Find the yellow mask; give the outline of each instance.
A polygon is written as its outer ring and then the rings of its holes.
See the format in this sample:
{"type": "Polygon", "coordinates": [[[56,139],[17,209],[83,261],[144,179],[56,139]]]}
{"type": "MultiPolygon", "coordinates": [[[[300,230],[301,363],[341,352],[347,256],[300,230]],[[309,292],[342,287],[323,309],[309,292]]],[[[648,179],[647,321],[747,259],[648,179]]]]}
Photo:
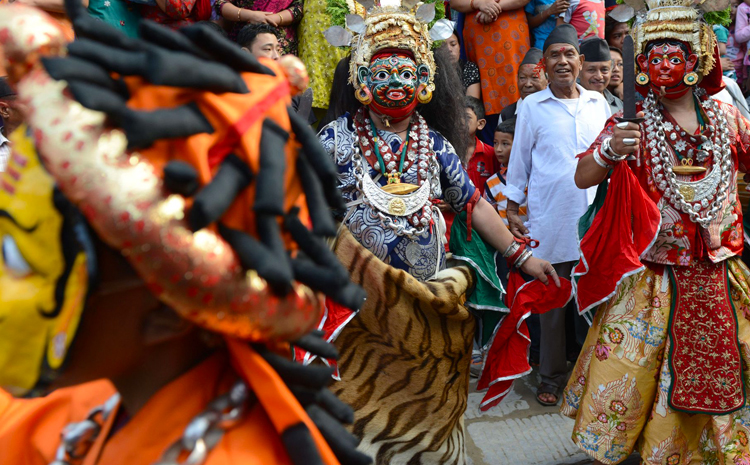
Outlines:
{"type": "Polygon", "coordinates": [[[55,193],[54,182],[40,162],[25,126],[21,126],[10,137],[13,152],[6,172],[0,174],[0,242],[2,249],[0,256],[0,386],[15,395],[25,395],[40,382],[48,381],[61,366],[75,333],[85,302],[88,285],[87,255],[77,237],[81,224],[68,213],[65,217],[60,208],[65,201],[59,192],[55,193]]]}

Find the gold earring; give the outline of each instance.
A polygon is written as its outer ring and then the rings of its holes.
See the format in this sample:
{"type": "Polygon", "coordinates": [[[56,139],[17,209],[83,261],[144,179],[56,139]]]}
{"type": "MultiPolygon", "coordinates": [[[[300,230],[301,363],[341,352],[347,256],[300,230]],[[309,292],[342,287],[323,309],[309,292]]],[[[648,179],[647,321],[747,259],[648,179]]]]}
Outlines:
{"type": "Polygon", "coordinates": [[[696,85],[698,81],[698,77],[697,73],[693,72],[689,72],[684,76],[683,81],[686,85],[691,86],[692,86],[696,85]]]}
{"type": "Polygon", "coordinates": [[[356,91],[355,96],[363,105],[368,105],[372,102],[373,98],[370,90],[366,86],[362,86],[356,91]]]}
{"type": "Polygon", "coordinates": [[[417,98],[420,103],[425,104],[430,102],[432,98],[432,92],[428,87],[423,85],[420,89],[418,93],[417,98]]]}
{"type": "Polygon", "coordinates": [[[644,86],[648,84],[649,82],[649,78],[647,74],[643,72],[640,72],[636,77],[636,83],[639,85],[644,86]]]}

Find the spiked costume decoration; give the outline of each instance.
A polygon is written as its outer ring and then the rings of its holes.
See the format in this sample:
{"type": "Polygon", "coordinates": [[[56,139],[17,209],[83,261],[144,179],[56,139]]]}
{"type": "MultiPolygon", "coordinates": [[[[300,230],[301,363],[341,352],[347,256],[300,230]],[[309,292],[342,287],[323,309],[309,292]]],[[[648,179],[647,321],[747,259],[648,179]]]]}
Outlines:
{"type": "Polygon", "coordinates": [[[711,29],[702,20],[703,12],[728,5],[705,2],[696,9],[690,1],[648,1],[648,11],[639,13],[633,31],[638,75],[636,81],[646,98],[636,109],[645,113],[638,140],[621,134],[632,129],[612,118],[594,144],[581,156],[576,179],[594,179],[612,169],[605,200],[581,240],[581,260],[574,271],[579,311],[599,308],[563,397],[562,413],[576,419],[572,439],[588,454],[606,464],[620,463],[637,447],[643,464],[740,463],[750,458],[747,391],[750,332],[750,272],[740,259],[743,245],[742,212],[737,194],[737,175],[750,165],[750,125],[734,107],[715,101],[708,95],[719,90],[721,73],[711,29]],[[670,113],[669,108],[688,114],[694,108],[697,131],[685,130],[670,113]],[[616,153],[613,145],[638,147],[632,158],[616,153]]]}
{"type": "Polygon", "coordinates": [[[88,15],[78,1],[66,4],[78,38],[67,45],[61,29],[44,12],[19,4],[0,6],[0,39],[9,75],[25,105],[28,126],[13,133],[14,151],[8,171],[0,179],[0,234],[3,244],[0,290],[4,297],[0,335],[0,386],[16,394],[43,392],[77,362],[69,359],[83,333],[91,331],[87,296],[101,296],[97,253],[107,246],[122,254],[137,273],[127,286],[147,286],[153,296],[220,342],[210,357],[161,389],[123,426],[123,408],[117,395],[104,402],[113,389],[101,383],[70,388],[37,400],[16,401],[0,396],[0,462],[65,465],[81,463],[177,463],[189,456],[190,463],[365,464],[371,460],[355,450],[357,443],[339,424],[352,420],[351,410],[325,389],[332,370],[324,367],[304,367],[289,360],[291,341],[318,355],[335,358],[337,351],[310,332],[323,312],[321,292],[348,308],[358,308],[364,297],[322,239],[336,233],[329,209],[343,206],[335,184],[335,169],[309,128],[288,109],[291,93],[305,86],[304,68],[297,61],[260,63],[209,28],[197,25],[175,32],[150,22],[141,23],[141,39],[132,39],[88,15]]]}

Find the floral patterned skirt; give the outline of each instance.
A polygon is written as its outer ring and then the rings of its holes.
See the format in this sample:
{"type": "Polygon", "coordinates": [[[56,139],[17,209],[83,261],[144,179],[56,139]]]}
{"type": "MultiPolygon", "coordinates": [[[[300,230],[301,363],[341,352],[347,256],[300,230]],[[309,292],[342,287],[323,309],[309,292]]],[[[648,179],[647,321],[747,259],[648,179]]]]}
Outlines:
{"type": "MultiPolygon", "coordinates": [[[[750,402],[735,412],[723,415],[693,414],[673,410],[668,403],[671,375],[669,367],[670,341],[668,337],[668,325],[672,304],[672,286],[661,265],[649,265],[644,271],[624,279],[611,299],[599,308],[571,378],[563,393],[562,413],[576,420],[572,438],[579,447],[595,459],[607,464],[616,464],[627,458],[636,447],[645,465],[686,465],[690,464],[719,465],[750,465],[750,402]]],[[[737,257],[727,260],[728,286],[737,321],[737,334],[742,362],[745,392],[750,400],[750,271],[737,257]]]]}

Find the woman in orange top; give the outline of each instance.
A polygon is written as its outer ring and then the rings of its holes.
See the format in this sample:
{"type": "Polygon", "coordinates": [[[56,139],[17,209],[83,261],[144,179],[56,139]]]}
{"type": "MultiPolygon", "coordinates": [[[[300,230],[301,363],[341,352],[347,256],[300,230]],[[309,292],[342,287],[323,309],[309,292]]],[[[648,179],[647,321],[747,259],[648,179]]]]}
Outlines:
{"type": "Polygon", "coordinates": [[[466,15],[463,32],[464,44],[468,59],[479,66],[481,81],[481,92],[487,116],[499,114],[502,109],[518,100],[519,92],[516,86],[516,75],[522,59],[530,47],[529,30],[524,8],[529,0],[451,0],[450,7],[466,15]]]}

